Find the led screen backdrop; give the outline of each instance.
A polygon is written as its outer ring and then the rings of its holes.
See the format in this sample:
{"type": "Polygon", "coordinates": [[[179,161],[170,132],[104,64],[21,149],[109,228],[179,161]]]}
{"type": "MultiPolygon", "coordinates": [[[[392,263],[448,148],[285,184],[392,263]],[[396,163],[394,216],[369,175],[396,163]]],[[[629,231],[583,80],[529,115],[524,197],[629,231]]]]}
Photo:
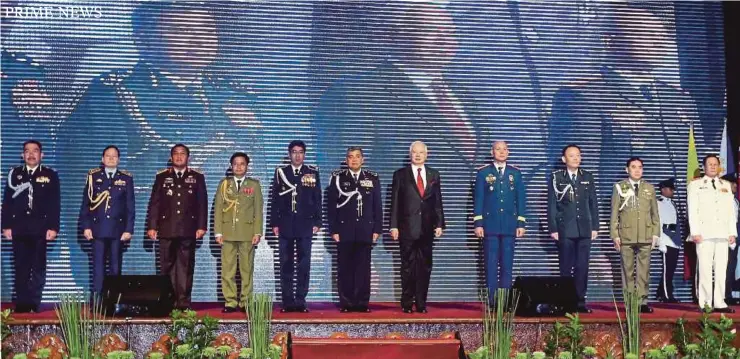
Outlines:
{"type": "MultiPolygon", "coordinates": [[[[473,236],[471,184],[476,168],[489,162],[491,141],[508,140],[512,154],[509,161],[522,169],[527,186],[527,234],[516,246],[515,275],[557,275],[557,250],[546,231],[546,176],[558,167],[561,146],[574,141],[584,149],[584,168],[596,173],[601,215],[601,234],[592,249],[588,300],[610,300],[613,292],[620,296],[619,257],[607,235],[610,186],[624,176],[624,159],[635,154],[645,159],[646,179],[653,183],[676,176],[680,203],[684,200],[688,131],[693,122],[700,156],[718,149],[725,115],[724,53],[721,3],[652,2],[626,5],[588,1],[538,2],[440,1],[436,2],[332,1],[204,1],[200,2],[118,1],[2,1],[2,184],[10,167],[20,164],[21,143],[30,136],[44,142],[44,163],[58,170],[62,184],[62,226],[60,236],[48,249],[48,275],[44,299],[52,302],[58,293],[86,290],[90,285],[90,246],[78,232],[78,216],[87,171],[99,165],[102,148],[113,143],[122,149],[122,167],[135,175],[137,216],[135,236],[124,252],[124,274],[155,274],[158,246],[144,237],[146,207],[156,171],[166,167],[171,145],[181,142],[191,146],[191,165],[205,172],[210,200],[234,150],[246,151],[252,158],[250,171],[267,192],[274,168],[286,160],[288,141],[302,138],[308,145],[308,163],[318,164],[323,184],[341,163],[348,145],[364,147],[367,167],[380,173],[382,186],[389,189],[392,171],[406,164],[409,143],[421,139],[429,145],[429,165],[440,170],[448,229],[435,246],[430,301],[476,301],[483,283],[479,241],[473,236]]],[[[397,301],[400,295],[399,247],[386,234],[372,250],[372,301],[397,301]]],[[[335,299],[336,247],[323,230],[314,240],[309,299],[317,301],[335,299]]],[[[211,230],[197,248],[193,296],[196,301],[216,301],[220,295],[219,252],[211,230]]],[[[255,289],[276,293],[276,239],[270,235],[258,247],[255,263],[255,289]]],[[[2,301],[12,300],[12,253],[9,241],[2,241],[2,301]]],[[[661,269],[658,252],[653,253],[653,289],[661,269]]],[[[687,299],[689,285],[677,276],[678,296],[687,299]]]]}

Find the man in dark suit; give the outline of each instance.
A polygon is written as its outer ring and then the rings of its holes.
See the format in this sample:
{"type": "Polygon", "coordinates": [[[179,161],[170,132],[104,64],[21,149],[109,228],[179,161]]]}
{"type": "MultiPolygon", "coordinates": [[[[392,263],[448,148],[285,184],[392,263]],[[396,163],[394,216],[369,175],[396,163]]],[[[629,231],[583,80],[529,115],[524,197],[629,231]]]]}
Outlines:
{"type": "Polygon", "coordinates": [[[208,217],[207,191],[204,174],[188,167],[189,148],[182,144],[177,144],[170,149],[172,167],[160,171],[157,175],[153,186],[148,209],[148,238],[160,242],[160,273],[170,277],[174,290],[177,308],[186,309],[190,307],[194,268],[196,240],[202,238],[206,232],[208,217]]]}
{"type": "Polygon", "coordinates": [[[409,153],[412,165],[396,170],[393,176],[391,200],[390,231],[392,238],[400,242],[401,260],[401,283],[402,287],[401,304],[404,313],[411,313],[414,303],[417,312],[426,313],[427,296],[432,268],[433,239],[442,235],[445,225],[439,172],[425,165],[427,157],[427,147],[421,140],[411,144],[409,153]]]}
{"type": "Polygon", "coordinates": [[[291,164],[276,169],[272,185],[272,203],[269,222],[272,227],[274,235],[278,237],[279,245],[280,281],[282,292],[282,305],[281,312],[308,312],[305,301],[308,291],[310,272],[311,249],[313,236],[318,232],[322,222],[322,190],[320,184],[318,168],[314,166],[304,165],[306,146],[303,141],[291,141],[288,149],[291,164]],[[296,271],[296,287],[294,292],[293,287],[294,283],[293,276],[296,271]],[[297,264],[294,260],[294,252],[297,257],[297,264]]]}
{"type": "Polygon", "coordinates": [[[92,241],[93,257],[93,294],[100,294],[106,272],[110,275],[121,275],[122,250],[123,244],[131,239],[134,227],[135,217],[135,202],[133,176],[128,172],[118,168],[119,160],[119,148],[111,145],[104,149],[102,157],[103,166],[89,170],[81,204],[79,218],[80,226],[86,239],[92,241]],[[106,271],[106,257],[109,264],[108,271],[106,271]]]}
{"type": "Polygon", "coordinates": [[[377,173],[362,168],[364,161],[363,153],[361,147],[350,147],[347,151],[346,160],[348,168],[333,172],[328,189],[327,211],[332,239],[337,242],[338,287],[341,312],[369,312],[371,256],[372,247],[382,233],[383,219],[380,182],[377,173]]]}
{"type": "Polygon", "coordinates": [[[59,231],[60,213],[60,186],[57,174],[53,169],[40,164],[43,157],[41,142],[29,140],[23,144],[23,158],[25,165],[13,168],[8,174],[2,202],[2,230],[4,238],[12,240],[15,272],[16,312],[38,312],[46,277],[46,256],[47,242],[55,239],[59,231]]]}
{"type": "Polygon", "coordinates": [[[563,147],[561,161],[566,164],[566,169],[557,170],[550,175],[548,185],[548,226],[551,237],[558,242],[560,276],[575,277],[575,284],[578,300],[578,311],[585,313],[591,312],[586,305],[589,259],[591,243],[598,235],[599,223],[598,208],[594,178],[591,173],[580,168],[581,160],[581,148],[573,143],[563,147]]]}
{"type": "MultiPolygon", "coordinates": [[[[736,305],[740,304],[740,299],[732,297],[733,291],[737,291],[739,289],[738,280],[736,280],[736,276],[738,264],[738,246],[736,245],[729,248],[728,261],[725,290],[725,302],[729,305],[736,305]]],[[[731,187],[734,200],[734,208],[736,216],[736,227],[740,233],[740,221],[737,219],[740,214],[740,202],[737,197],[737,174],[733,173],[731,174],[727,174],[721,178],[729,182],[731,187]]]]}

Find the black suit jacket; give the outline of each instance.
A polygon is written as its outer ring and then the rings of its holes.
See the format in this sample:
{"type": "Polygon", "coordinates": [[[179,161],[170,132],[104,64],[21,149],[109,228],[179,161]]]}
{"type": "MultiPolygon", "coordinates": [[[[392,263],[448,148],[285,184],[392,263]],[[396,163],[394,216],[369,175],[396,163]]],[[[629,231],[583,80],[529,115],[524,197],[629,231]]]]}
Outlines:
{"type": "Polygon", "coordinates": [[[594,177],[591,173],[579,168],[575,183],[569,178],[567,170],[556,170],[549,178],[548,189],[548,229],[550,233],[559,233],[560,238],[569,238],[590,237],[592,231],[599,231],[598,205],[594,177]]]}
{"type": "Polygon", "coordinates": [[[426,165],[426,185],[423,198],[416,187],[416,180],[411,166],[407,166],[394,172],[392,185],[391,206],[390,227],[399,229],[399,238],[411,240],[424,239],[432,239],[436,228],[445,228],[445,223],[441,190],[440,173],[426,165]]]}
{"type": "Polygon", "coordinates": [[[6,184],[3,195],[2,208],[2,229],[12,229],[14,236],[45,236],[47,230],[59,231],[60,225],[60,183],[56,171],[44,165],[39,165],[31,176],[24,172],[24,165],[13,168],[6,180],[6,184]],[[29,207],[29,200],[30,188],[22,189],[23,183],[30,183],[33,189],[32,202],[29,207]],[[17,189],[18,194],[13,190],[11,186],[17,189]]]}

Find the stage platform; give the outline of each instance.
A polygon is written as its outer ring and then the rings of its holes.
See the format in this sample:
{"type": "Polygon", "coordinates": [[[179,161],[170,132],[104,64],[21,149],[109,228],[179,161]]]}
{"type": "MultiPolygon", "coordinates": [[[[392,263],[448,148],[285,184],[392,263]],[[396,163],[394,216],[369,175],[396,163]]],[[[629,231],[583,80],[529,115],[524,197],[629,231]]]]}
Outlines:
{"type": "MultiPolygon", "coordinates": [[[[410,314],[403,313],[397,303],[374,303],[370,306],[372,313],[340,313],[335,303],[309,303],[310,313],[280,313],[277,305],[273,313],[273,334],[290,331],[294,337],[304,337],[325,338],[336,332],[346,332],[350,337],[381,338],[390,333],[398,333],[408,338],[435,338],[444,332],[456,331],[460,332],[465,350],[473,350],[481,345],[482,321],[482,305],[476,302],[458,303],[429,303],[427,314],[414,313],[410,314]]],[[[109,318],[105,321],[111,326],[111,331],[119,334],[129,343],[130,349],[137,353],[137,357],[141,357],[166,329],[170,321],[167,317],[149,318],[109,318]]],[[[48,333],[60,333],[53,304],[43,304],[41,313],[29,314],[14,314],[10,323],[13,335],[8,344],[16,350],[25,350],[35,340],[48,333]]],[[[695,304],[659,304],[653,304],[654,313],[641,315],[644,331],[671,333],[678,318],[683,318],[694,323],[702,316],[695,304]]],[[[515,321],[515,341],[519,348],[539,349],[555,321],[567,321],[566,317],[517,317],[515,321]]],[[[593,313],[580,315],[581,322],[585,325],[587,334],[596,337],[603,335],[618,337],[619,330],[617,317],[613,303],[590,303],[593,313]]],[[[247,322],[245,313],[221,313],[222,303],[195,303],[192,308],[200,315],[209,315],[221,320],[221,332],[231,332],[243,343],[247,343],[247,322]]],[[[740,306],[735,307],[739,313],[727,315],[740,324],[740,306]]],[[[4,303],[1,308],[12,308],[12,304],[4,303]]]]}

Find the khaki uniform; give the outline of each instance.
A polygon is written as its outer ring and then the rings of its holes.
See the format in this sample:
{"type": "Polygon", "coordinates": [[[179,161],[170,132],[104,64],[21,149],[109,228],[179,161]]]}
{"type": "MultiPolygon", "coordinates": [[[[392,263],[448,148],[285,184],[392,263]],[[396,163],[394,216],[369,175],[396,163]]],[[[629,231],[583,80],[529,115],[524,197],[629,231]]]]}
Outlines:
{"type": "Polygon", "coordinates": [[[225,305],[230,307],[245,306],[247,299],[252,293],[253,286],[254,248],[252,241],[253,235],[263,235],[263,198],[260,184],[257,180],[245,177],[239,186],[235,177],[226,177],[219,183],[214,206],[214,229],[217,236],[222,234],[223,240],[221,255],[221,267],[222,291],[226,302],[225,305]],[[240,299],[237,304],[237,292],[235,277],[238,256],[239,269],[242,280],[240,299]]]}
{"type": "Polygon", "coordinates": [[[647,299],[649,288],[650,256],[653,240],[660,236],[660,219],[654,186],[640,179],[637,192],[629,180],[624,180],[614,184],[611,205],[610,235],[612,239],[620,239],[621,243],[622,275],[623,289],[625,293],[635,291],[642,300],[643,304],[647,304],[647,299]],[[637,259],[637,266],[635,275],[635,259],[637,259]]]}

